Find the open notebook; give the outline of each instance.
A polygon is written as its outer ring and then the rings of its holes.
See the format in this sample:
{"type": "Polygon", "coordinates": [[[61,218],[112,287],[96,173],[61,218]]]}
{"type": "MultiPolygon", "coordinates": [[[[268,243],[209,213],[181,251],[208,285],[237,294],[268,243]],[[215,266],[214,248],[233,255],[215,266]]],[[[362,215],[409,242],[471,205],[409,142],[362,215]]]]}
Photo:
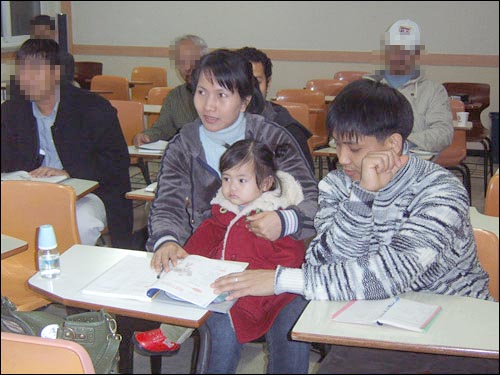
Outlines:
{"type": "Polygon", "coordinates": [[[190,255],[178,262],[177,266],[172,268],[169,272],[163,272],[159,274],[151,268],[149,259],[132,255],[128,255],[83,288],[82,293],[94,295],[138,300],[147,302],[155,300],[162,301],[169,301],[174,300],[188,302],[203,308],[215,310],[207,307],[213,303],[224,302],[225,297],[214,294],[210,284],[219,277],[230,273],[243,271],[249,263],[212,259],[195,255],[190,255]]]}
{"type": "Polygon", "coordinates": [[[69,178],[65,175],[63,175],[44,177],[37,178],[32,176],[26,171],[17,171],[11,172],[1,173],[1,181],[14,180],[21,180],[38,181],[45,182],[58,183],[69,178]]]}

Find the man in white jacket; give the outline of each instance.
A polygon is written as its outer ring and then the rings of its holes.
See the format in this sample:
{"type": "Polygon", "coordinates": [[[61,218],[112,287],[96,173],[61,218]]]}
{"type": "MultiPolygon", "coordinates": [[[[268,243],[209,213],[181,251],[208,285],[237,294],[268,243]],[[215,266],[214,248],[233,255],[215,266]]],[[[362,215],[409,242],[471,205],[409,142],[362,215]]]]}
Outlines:
{"type": "Polygon", "coordinates": [[[410,149],[415,147],[422,150],[438,153],[451,144],[453,136],[453,128],[452,115],[449,102],[449,97],[443,85],[437,83],[423,77],[418,65],[421,51],[424,47],[421,43],[419,26],[414,22],[408,19],[402,19],[394,23],[385,34],[383,42],[385,62],[385,70],[379,71],[377,74],[365,77],[385,83],[401,92],[408,100],[412,106],[414,117],[414,123],[412,132],[408,138],[410,149]]]}

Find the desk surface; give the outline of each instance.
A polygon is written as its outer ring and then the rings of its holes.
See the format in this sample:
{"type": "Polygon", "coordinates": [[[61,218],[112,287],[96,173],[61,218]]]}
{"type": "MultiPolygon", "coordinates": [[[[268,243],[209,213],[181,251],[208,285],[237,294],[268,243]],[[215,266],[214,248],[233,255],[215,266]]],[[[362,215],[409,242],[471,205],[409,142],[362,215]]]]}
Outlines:
{"type": "Polygon", "coordinates": [[[408,293],[401,296],[410,299],[442,306],[442,310],[432,323],[428,331],[422,333],[385,326],[374,326],[334,322],[331,315],[344,306],[348,302],[324,301],[310,301],[292,331],[292,339],[303,341],[406,351],[473,357],[494,358],[499,358],[499,306],[498,302],[493,302],[464,297],[419,293],[408,293]]]}
{"type": "Polygon", "coordinates": [[[499,217],[489,216],[490,215],[485,215],[479,212],[475,206],[471,206],[469,210],[471,223],[473,228],[478,228],[490,231],[496,234],[497,237],[499,237],[499,217]]]}
{"type": "Polygon", "coordinates": [[[1,260],[17,254],[24,251],[28,249],[28,245],[26,241],[12,237],[7,235],[1,234],[1,260]]]}
{"type": "Polygon", "coordinates": [[[147,114],[159,114],[161,109],[162,105],[144,104],[144,113],[147,114]]]}
{"type": "Polygon", "coordinates": [[[145,189],[147,188],[141,188],[143,189],[139,189],[131,191],[126,193],[125,196],[128,199],[143,201],[150,201],[154,200],[155,196],[155,192],[146,191],[145,189]]]}
{"type": "Polygon", "coordinates": [[[43,279],[38,272],[28,280],[28,284],[30,288],[43,295],[49,299],[70,306],[92,309],[104,308],[109,311],[120,315],[196,328],[200,326],[210,314],[207,310],[195,307],[179,306],[157,301],[145,302],[124,299],[95,296],[83,294],[81,290],[88,284],[127,255],[131,253],[145,257],[151,258],[152,253],[140,251],[83,245],[74,245],[60,256],[61,276],[55,279],[43,279]]]}
{"type": "Polygon", "coordinates": [[[161,159],[163,155],[163,150],[162,152],[150,151],[146,149],[140,149],[134,146],[135,145],[131,145],[127,147],[129,152],[130,157],[136,157],[146,159],[161,159]]]}
{"type": "Polygon", "coordinates": [[[64,185],[72,186],[75,190],[76,195],[78,199],[90,193],[98,188],[99,184],[97,181],[88,180],[75,178],[69,178],[69,179],[62,181],[61,184],[64,185]]]}

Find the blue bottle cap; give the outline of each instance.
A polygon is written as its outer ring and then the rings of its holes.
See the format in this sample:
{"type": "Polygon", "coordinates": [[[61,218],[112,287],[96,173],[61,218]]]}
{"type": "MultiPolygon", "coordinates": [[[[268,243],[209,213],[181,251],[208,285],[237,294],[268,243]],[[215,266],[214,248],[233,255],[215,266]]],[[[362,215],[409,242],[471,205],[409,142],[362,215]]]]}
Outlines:
{"type": "Polygon", "coordinates": [[[48,224],[49,225],[43,225],[39,227],[38,240],[38,248],[42,250],[48,250],[53,249],[57,247],[57,244],[54,229],[52,225],[48,224]]]}

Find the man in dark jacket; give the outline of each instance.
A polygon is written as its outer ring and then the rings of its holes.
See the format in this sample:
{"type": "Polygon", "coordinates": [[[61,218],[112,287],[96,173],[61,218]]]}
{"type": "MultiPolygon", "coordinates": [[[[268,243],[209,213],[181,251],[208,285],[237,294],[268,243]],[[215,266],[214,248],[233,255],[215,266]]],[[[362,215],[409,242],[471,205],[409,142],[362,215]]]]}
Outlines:
{"type": "Polygon", "coordinates": [[[77,202],[77,220],[82,240],[85,244],[82,228],[85,223],[79,218],[79,211],[84,201],[90,201],[85,209],[87,222],[92,222],[93,233],[107,223],[113,246],[128,248],[132,231],[133,221],[132,201],[125,199],[125,193],[131,189],[128,168],[130,161],[127,148],[114,107],[104,98],[73,86],[67,82],[61,82],[60,50],[56,41],[49,39],[29,39],[21,46],[16,57],[16,73],[22,95],[4,102],[1,107],[1,172],[25,170],[37,177],[58,175],[98,181],[99,187],[94,194],[89,194],[77,202]],[[100,220],[101,224],[94,224],[94,220],[100,220]]]}
{"type": "MultiPolygon", "coordinates": [[[[307,142],[312,135],[311,132],[291,116],[287,109],[279,105],[266,100],[265,106],[262,115],[268,119],[280,125],[289,131],[299,144],[312,170],[314,170],[314,165],[307,142]]],[[[252,47],[244,47],[236,51],[251,62],[254,76],[257,80],[259,84],[260,90],[264,98],[266,98],[272,75],[272,63],[269,57],[262,51],[252,47]]]]}

